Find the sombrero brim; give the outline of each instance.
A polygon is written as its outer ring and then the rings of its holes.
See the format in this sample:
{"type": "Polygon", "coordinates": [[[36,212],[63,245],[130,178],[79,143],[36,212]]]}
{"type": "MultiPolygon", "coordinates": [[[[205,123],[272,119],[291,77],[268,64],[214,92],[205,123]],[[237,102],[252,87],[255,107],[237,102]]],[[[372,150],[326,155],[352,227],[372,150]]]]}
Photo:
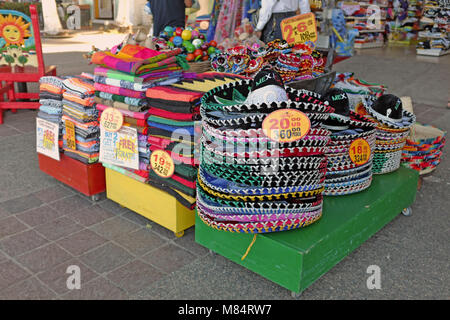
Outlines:
{"type": "Polygon", "coordinates": [[[308,191],[317,190],[323,187],[323,182],[325,179],[325,170],[321,173],[320,173],[318,177],[314,176],[305,177],[304,180],[299,181],[297,185],[293,185],[289,183],[286,185],[273,187],[251,186],[231,181],[214,175],[208,172],[202,167],[200,167],[198,175],[205,185],[212,189],[222,193],[246,195],[275,195],[285,193],[303,192],[308,191]]]}
{"type": "Polygon", "coordinates": [[[406,129],[411,127],[416,121],[416,116],[410,112],[406,110],[402,110],[402,119],[399,121],[391,120],[387,117],[379,113],[372,108],[373,102],[374,102],[373,97],[372,99],[368,99],[366,105],[365,103],[365,108],[369,115],[376,120],[376,121],[389,128],[398,129],[406,129]]]}
{"type": "Polygon", "coordinates": [[[226,231],[230,232],[255,234],[256,233],[263,233],[284,231],[301,228],[311,224],[321,218],[322,213],[321,211],[315,215],[309,216],[302,219],[288,219],[275,221],[263,222],[226,222],[218,221],[210,217],[201,210],[197,210],[198,215],[203,222],[214,229],[226,231]]]}
{"type": "Polygon", "coordinates": [[[343,125],[347,125],[354,128],[375,128],[377,125],[377,123],[368,118],[358,114],[353,111],[350,111],[350,115],[347,117],[342,116],[338,114],[333,114],[335,113],[330,114],[329,119],[333,120],[343,125]]]}

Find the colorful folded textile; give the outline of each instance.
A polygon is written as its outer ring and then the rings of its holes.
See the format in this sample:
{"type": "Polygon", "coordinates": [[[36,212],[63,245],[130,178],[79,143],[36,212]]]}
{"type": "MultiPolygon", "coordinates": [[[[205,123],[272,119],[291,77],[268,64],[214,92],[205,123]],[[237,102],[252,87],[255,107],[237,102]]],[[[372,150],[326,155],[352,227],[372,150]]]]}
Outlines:
{"type": "Polygon", "coordinates": [[[56,107],[54,106],[41,104],[41,105],[39,108],[40,111],[47,113],[51,115],[57,115],[61,116],[62,114],[62,108],[60,107],[56,107]]]}
{"type": "MultiPolygon", "coordinates": [[[[149,116],[149,115],[148,111],[139,112],[129,111],[121,109],[118,109],[123,115],[124,116],[137,119],[146,120],[149,116]]],[[[105,105],[98,103],[96,105],[97,110],[101,112],[110,107],[110,106],[105,105]]]]}
{"type": "Polygon", "coordinates": [[[98,91],[104,92],[117,95],[130,97],[132,98],[136,98],[140,99],[145,98],[145,92],[141,92],[115,86],[103,84],[96,82],[94,85],[95,89],[98,91]]]}
{"type": "Polygon", "coordinates": [[[119,102],[121,102],[128,105],[138,106],[142,107],[143,106],[148,106],[148,102],[146,99],[134,98],[123,96],[118,95],[104,92],[96,91],[96,96],[100,98],[114,101],[119,102]]]}
{"type": "Polygon", "coordinates": [[[84,163],[89,164],[95,163],[97,162],[99,157],[99,153],[88,153],[78,150],[74,150],[64,147],[63,150],[64,150],[64,154],[68,156],[78,160],[84,163]]]}
{"type": "Polygon", "coordinates": [[[47,92],[52,93],[58,95],[62,94],[63,93],[63,89],[52,84],[48,83],[41,83],[39,86],[40,91],[43,92],[47,92]]]}
{"type": "Polygon", "coordinates": [[[150,115],[148,118],[148,122],[149,121],[157,123],[164,124],[177,127],[181,127],[192,126],[192,128],[195,124],[195,122],[193,121],[183,121],[173,120],[169,118],[162,117],[150,115]]]}
{"type": "Polygon", "coordinates": [[[92,113],[88,113],[84,112],[65,104],[63,107],[63,114],[82,123],[87,123],[95,121],[99,120],[98,119],[98,113],[94,112],[92,113]]]}
{"type": "Polygon", "coordinates": [[[59,94],[46,91],[40,91],[39,95],[39,99],[41,100],[45,100],[47,99],[52,100],[61,101],[63,97],[62,98],[62,94],[59,94]]]}
{"type": "Polygon", "coordinates": [[[189,113],[181,113],[173,112],[153,107],[150,107],[148,112],[151,115],[168,119],[171,119],[179,121],[187,121],[200,120],[199,108],[198,107],[198,112],[193,111],[195,112],[189,113]]]}
{"type": "Polygon", "coordinates": [[[95,89],[93,85],[93,82],[88,80],[89,79],[83,79],[75,77],[71,77],[69,78],[68,78],[63,81],[63,85],[66,92],[72,94],[72,95],[76,95],[81,98],[86,98],[90,97],[95,94],[95,89]]]}
{"type": "Polygon", "coordinates": [[[149,88],[153,86],[153,84],[145,83],[137,83],[124,80],[115,79],[97,75],[95,76],[94,77],[94,81],[97,83],[114,86],[123,88],[136,91],[145,91],[149,88]]]}
{"type": "Polygon", "coordinates": [[[61,100],[45,99],[40,99],[39,102],[42,105],[44,105],[56,108],[62,108],[62,102],[61,100]]]}
{"type": "Polygon", "coordinates": [[[37,115],[40,118],[54,123],[58,123],[59,124],[61,119],[61,115],[59,114],[51,114],[41,111],[39,111],[37,115]]]}
{"type": "Polygon", "coordinates": [[[60,77],[54,76],[44,76],[39,79],[39,83],[42,84],[50,84],[55,87],[62,89],[63,89],[63,83],[64,79],[60,77]]]}
{"type": "Polygon", "coordinates": [[[119,53],[115,54],[105,51],[98,51],[93,54],[91,58],[91,63],[112,69],[136,75],[137,74],[144,73],[147,69],[165,65],[176,61],[175,56],[181,54],[181,49],[179,48],[163,53],[140,46],[126,44],[128,45],[123,46],[119,53]]]}
{"type": "Polygon", "coordinates": [[[75,94],[68,92],[64,92],[63,94],[63,98],[66,100],[85,106],[91,106],[93,105],[95,101],[93,96],[89,96],[82,98],[76,94],[75,94]]]}
{"type": "Polygon", "coordinates": [[[199,100],[203,96],[203,92],[196,92],[189,90],[184,89],[171,86],[158,86],[147,90],[146,95],[148,98],[153,99],[166,101],[167,105],[171,103],[169,101],[183,102],[191,104],[199,100]]]}

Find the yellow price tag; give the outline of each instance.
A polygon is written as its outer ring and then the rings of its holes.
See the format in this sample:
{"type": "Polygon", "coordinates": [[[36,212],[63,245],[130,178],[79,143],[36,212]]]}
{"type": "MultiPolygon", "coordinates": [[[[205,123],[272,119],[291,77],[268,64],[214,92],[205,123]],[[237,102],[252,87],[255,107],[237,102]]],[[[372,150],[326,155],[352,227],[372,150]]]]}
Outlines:
{"type": "Polygon", "coordinates": [[[369,161],[371,153],[371,149],[369,144],[365,139],[359,138],[358,138],[351,143],[349,150],[349,155],[352,162],[357,165],[363,165],[367,163],[369,161]]]}
{"type": "Polygon", "coordinates": [[[105,130],[112,132],[116,132],[122,127],[123,123],[123,117],[122,113],[118,110],[114,108],[111,107],[104,110],[101,115],[100,124],[105,130]]]}
{"type": "Polygon", "coordinates": [[[171,157],[168,153],[162,150],[156,150],[151,153],[151,157],[150,164],[153,171],[159,176],[163,178],[170,178],[174,173],[175,169],[175,165],[172,158],[171,157]]]}
{"type": "Polygon", "coordinates": [[[303,138],[310,130],[310,121],[306,114],[300,111],[293,109],[282,109],[270,113],[264,120],[262,126],[264,134],[272,140],[283,143],[292,142],[303,138]]]}
{"type": "Polygon", "coordinates": [[[303,14],[282,20],[280,24],[283,38],[285,40],[290,44],[295,44],[304,43],[310,41],[315,43],[318,37],[315,16],[312,12],[303,14]]]}
{"type": "Polygon", "coordinates": [[[69,120],[65,120],[65,124],[66,140],[66,144],[69,149],[76,150],[75,128],[75,126],[73,122],[69,120]]]}

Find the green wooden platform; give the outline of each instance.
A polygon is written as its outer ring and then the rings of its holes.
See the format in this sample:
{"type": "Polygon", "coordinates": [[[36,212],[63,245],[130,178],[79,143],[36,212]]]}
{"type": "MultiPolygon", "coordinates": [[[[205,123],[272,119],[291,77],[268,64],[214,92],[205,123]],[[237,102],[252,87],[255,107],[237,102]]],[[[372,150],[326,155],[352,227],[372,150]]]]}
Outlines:
{"type": "Polygon", "coordinates": [[[300,293],[397,216],[405,208],[411,206],[415,199],[419,174],[415,171],[402,167],[393,173],[374,176],[372,184],[367,190],[351,195],[333,197],[329,196],[325,197],[322,218],[317,222],[303,229],[274,233],[258,234],[255,242],[247,256],[243,261],[241,259],[253,239],[253,234],[241,234],[219,231],[209,227],[196,216],[195,235],[195,241],[200,244],[219,254],[296,293],[300,293]]]}

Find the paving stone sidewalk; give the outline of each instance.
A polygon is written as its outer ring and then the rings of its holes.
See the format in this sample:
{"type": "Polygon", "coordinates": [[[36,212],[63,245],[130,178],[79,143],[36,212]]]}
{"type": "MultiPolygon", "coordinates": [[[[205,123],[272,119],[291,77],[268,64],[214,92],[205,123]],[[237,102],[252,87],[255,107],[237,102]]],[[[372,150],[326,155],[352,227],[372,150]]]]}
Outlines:
{"type": "MultiPolygon", "coordinates": [[[[13,114],[7,111],[4,124],[0,126],[0,299],[291,299],[290,292],[235,264],[195,243],[193,227],[181,238],[176,238],[172,232],[107,199],[95,202],[39,171],[35,148],[35,111],[24,111],[13,114]],[[67,268],[73,264],[81,268],[81,290],[68,290],[66,283],[68,277],[67,268]]],[[[364,299],[449,298],[449,246],[448,237],[450,226],[448,215],[450,205],[448,195],[450,180],[448,155],[432,176],[425,178],[413,207],[413,216],[408,218],[401,215],[356,250],[303,293],[302,298],[313,299],[364,299]],[[379,265],[383,271],[382,290],[368,290],[366,286],[366,268],[373,263],[379,265]]],[[[450,111],[425,105],[414,105],[419,121],[436,125],[449,130],[450,111]]]]}

